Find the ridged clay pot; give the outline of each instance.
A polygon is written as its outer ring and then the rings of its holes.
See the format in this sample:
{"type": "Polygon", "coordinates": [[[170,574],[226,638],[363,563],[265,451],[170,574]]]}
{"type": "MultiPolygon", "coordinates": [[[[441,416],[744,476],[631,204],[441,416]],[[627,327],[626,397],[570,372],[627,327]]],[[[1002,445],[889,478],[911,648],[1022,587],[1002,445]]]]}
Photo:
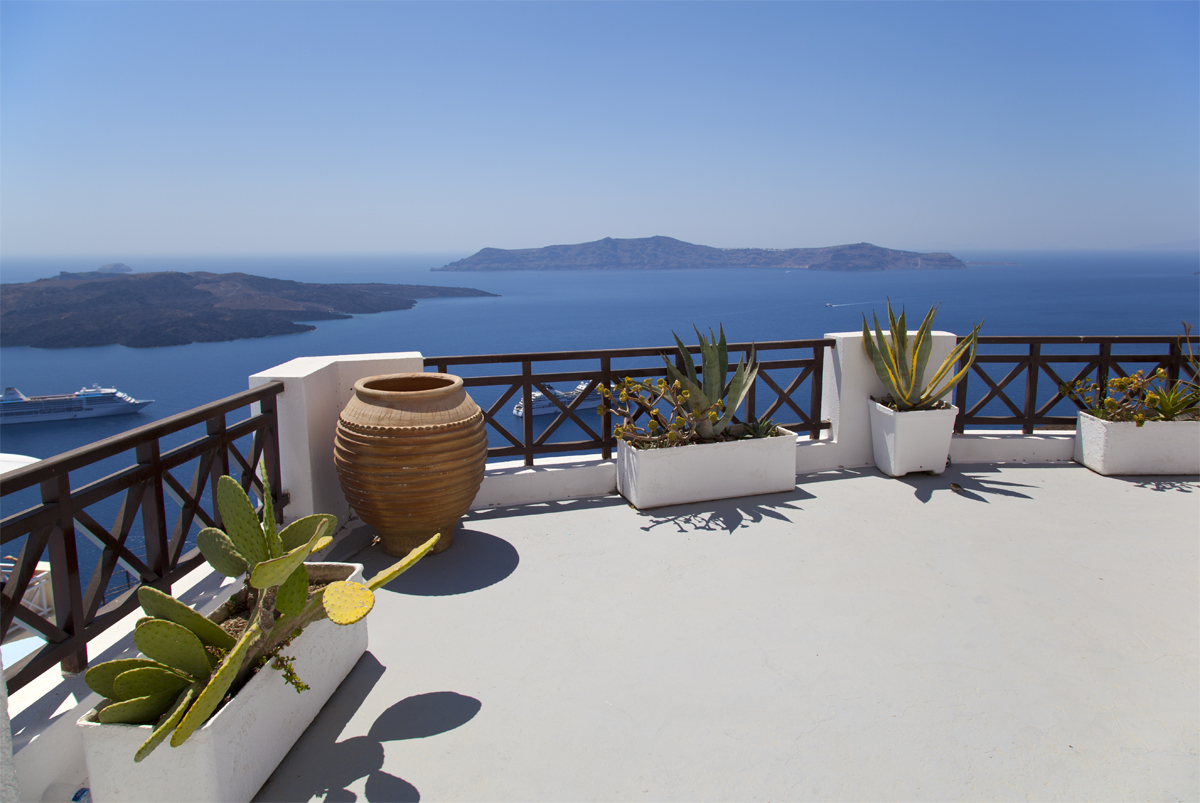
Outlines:
{"type": "Polygon", "coordinates": [[[336,431],[334,460],[345,497],[360,518],[378,532],[385,553],[401,557],[437,533],[442,533],[434,553],[449,548],[457,521],[466,513],[482,482],[487,454],[487,441],[482,411],[465,391],[461,377],[438,373],[404,373],[367,377],[355,383],[355,394],[340,415],[336,431]]]}

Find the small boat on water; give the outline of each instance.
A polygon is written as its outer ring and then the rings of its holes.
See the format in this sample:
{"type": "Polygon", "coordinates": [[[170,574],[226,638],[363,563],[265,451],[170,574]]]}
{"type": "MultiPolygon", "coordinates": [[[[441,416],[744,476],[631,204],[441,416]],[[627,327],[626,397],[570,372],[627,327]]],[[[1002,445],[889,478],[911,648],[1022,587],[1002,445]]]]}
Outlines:
{"type": "MultiPolygon", "coordinates": [[[[539,391],[533,391],[531,398],[531,414],[535,416],[562,412],[559,407],[550,399],[539,391]]],[[[588,388],[589,380],[582,380],[573,391],[559,391],[551,385],[545,385],[546,389],[550,391],[564,406],[568,405],[588,388]]],[[[518,417],[524,417],[524,405],[523,400],[519,400],[513,407],[512,414],[518,417]]]]}
{"type": "Polygon", "coordinates": [[[6,387],[0,400],[0,424],[30,423],[137,413],[153,401],[135,399],[113,388],[102,388],[96,383],[91,388],[85,387],[75,393],[38,396],[26,396],[14,387],[6,387]]]}

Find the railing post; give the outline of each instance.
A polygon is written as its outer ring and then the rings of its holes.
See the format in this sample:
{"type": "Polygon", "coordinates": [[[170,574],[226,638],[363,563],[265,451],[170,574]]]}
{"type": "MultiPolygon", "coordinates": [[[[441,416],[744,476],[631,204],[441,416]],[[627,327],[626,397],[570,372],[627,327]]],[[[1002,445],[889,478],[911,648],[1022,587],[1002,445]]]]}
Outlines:
{"type": "Polygon", "coordinates": [[[1107,340],[1099,345],[1098,363],[1097,372],[1097,384],[1099,387],[1099,398],[1094,401],[1102,404],[1107,394],[1107,389],[1111,359],[1111,354],[1112,342],[1107,340]]]}
{"type": "MultiPolygon", "coordinates": [[[[612,436],[612,418],[609,406],[604,404],[605,411],[602,417],[602,459],[607,460],[612,459],[614,440],[612,436]]],[[[611,387],[611,358],[603,355],[600,359],[601,367],[601,377],[602,387],[611,387]]],[[[597,392],[601,404],[603,404],[603,393],[597,392]]]]}
{"type": "MultiPolygon", "coordinates": [[[[967,371],[955,389],[954,398],[954,403],[958,410],[954,426],[954,432],[958,434],[965,434],[965,418],[967,407],[969,370],[967,371]]],[[[956,372],[963,370],[969,359],[969,354],[963,354],[959,360],[956,372]]],[[[956,341],[956,345],[964,339],[960,337],[956,341]]]]}
{"type": "MultiPolygon", "coordinates": [[[[40,484],[43,504],[58,506],[59,520],[51,534],[48,545],[52,590],[54,601],[56,626],[68,634],[73,639],[83,630],[84,622],[82,592],[74,525],[74,506],[71,494],[69,474],[64,472],[40,484]]],[[[61,661],[61,669],[64,674],[75,675],[85,670],[88,662],[86,641],[79,648],[61,661]]]]}
{"type": "MultiPolygon", "coordinates": [[[[165,524],[165,504],[163,488],[159,440],[157,438],[136,446],[136,458],[139,465],[151,467],[152,478],[145,488],[141,505],[143,533],[146,546],[146,562],[149,568],[161,578],[168,573],[170,557],[165,524]]],[[[170,586],[155,586],[165,593],[170,593],[170,586]]]]}
{"type": "Polygon", "coordinates": [[[1169,361],[1167,372],[1170,385],[1174,385],[1178,381],[1180,373],[1180,369],[1182,361],[1182,352],[1180,340],[1177,339],[1170,344],[1168,349],[1169,361]]]}
{"type": "Polygon", "coordinates": [[[533,431],[533,425],[534,419],[532,405],[532,363],[530,359],[522,360],[523,435],[524,466],[533,466],[533,444],[534,440],[533,431]]]}
{"type": "Polygon", "coordinates": [[[810,440],[819,440],[821,430],[820,425],[823,420],[822,402],[823,398],[823,373],[825,346],[813,346],[814,365],[811,386],[810,416],[813,425],[809,432],[810,440]]]}
{"type": "Polygon", "coordinates": [[[1036,400],[1038,377],[1040,370],[1040,342],[1031,342],[1029,350],[1029,364],[1026,379],[1026,388],[1022,427],[1022,433],[1027,434],[1032,434],[1034,430],[1033,419],[1036,413],[1036,400]]]}
{"type": "Polygon", "coordinates": [[[266,478],[270,485],[272,506],[277,523],[283,524],[283,507],[280,503],[282,488],[279,447],[277,407],[277,395],[261,401],[260,408],[261,414],[268,417],[269,423],[261,432],[264,439],[262,453],[265,464],[266,478]]]}
{"type": "MultiPolygon", "coordinates": [[[[209,470],[209,479],[211,496],[214,501],[217,499],[217,490],[220,477],[228,473],[228,467],[229,463],[227,445],[224,438],[226,430],[225,416],[223,414],[207,420],[206,425],[206,431],[209,436],[217,436],[221,438],[220,442],[214,453],[214,457],[209,470]]],[[[213,517],[219,528],[224,526],[219,509],[214,502],[213,508],[213,517]]],[[[260,404],[260,408],[266,405],[268,400],[264,399],[260,404]]],[[[273,403],[274,397],[269,400],[273,403]]]]}

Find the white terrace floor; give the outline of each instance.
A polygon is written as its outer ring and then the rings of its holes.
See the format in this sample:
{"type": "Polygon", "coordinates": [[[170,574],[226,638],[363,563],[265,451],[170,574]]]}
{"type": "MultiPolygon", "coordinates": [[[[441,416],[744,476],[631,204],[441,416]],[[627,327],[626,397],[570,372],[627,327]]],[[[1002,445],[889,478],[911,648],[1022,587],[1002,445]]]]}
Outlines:
{"type": "MultiPolygon", "coordinates": [[[[1105,479],[1071,463],[1041,466],[963,466],[944,475],[892,480],[867,469],[802,476],[795,492],[640,513],[614,497],[471,513],[451,550],[422,564],[382,593],[371,619],[371,648],[261,792],[258,800],[1077,800],[1200,800],[1200,694],[1198,690],[1200,484],[1193,478],[1105,479]]],[[[359,553],[370,569],[385,561],[375,546],[359,553]]]]}

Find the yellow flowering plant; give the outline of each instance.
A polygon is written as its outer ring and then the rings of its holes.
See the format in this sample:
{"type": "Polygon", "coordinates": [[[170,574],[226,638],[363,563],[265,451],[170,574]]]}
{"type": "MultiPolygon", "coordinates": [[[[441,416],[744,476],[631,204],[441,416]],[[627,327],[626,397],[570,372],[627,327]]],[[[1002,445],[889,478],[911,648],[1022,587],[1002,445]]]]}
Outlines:
{"type": "Polygon", "coordinates": [[[1184,334],[1180,339],[1187,342],[1188,360],[1193,380],[1177,379],[1172,381],[1164,369],[1159,368],[1147,377],[1142,370],[1131,375],[1109,379],[1104,390],[1095,380],[1083,379],[1061,385],[1059,390],[1096,418],[1117,422],[1134,422],[1139,428],[1147,421],[1193,420],[1200,417],[1200,384],[1195,380],[1200,373],[1200,360],[1193,352],[1189,338],[1191,326],[1184,322],[1184,334]]]}
{"type": "Polygon", "coordinates": [[[722,328],[719,339],[711,331],[708,340],[697,329],[702,356],[702,364],[699,376],[690,353],[676,335],[676,340],[685,372],[681,372],[664,356],[670,380],[664,378],[636,381],[628,376],[611,387],[600,386],[603,403],[597,408],[597,414],[614,413],[623,419],[614,428],[614,436],[638,448],[661,448],[775,435],[775,425],[771,422],[734,423],[732,419],[758,373],[752,354],[748,363],[738,363],[726,394],[724,381],[728,371],[727,343],[722,328]]]}

